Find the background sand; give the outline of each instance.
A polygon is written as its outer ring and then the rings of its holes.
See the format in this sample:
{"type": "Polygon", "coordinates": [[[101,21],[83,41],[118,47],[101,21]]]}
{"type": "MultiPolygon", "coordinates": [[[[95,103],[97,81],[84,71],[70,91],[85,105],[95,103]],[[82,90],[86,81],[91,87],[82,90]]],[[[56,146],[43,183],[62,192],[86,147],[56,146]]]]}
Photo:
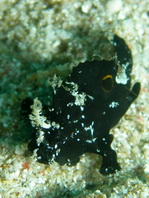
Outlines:
{"type": "Polygon", "coordinates": [[[107,1],[103,0],[22,0],[1,0],[0,3],[0,198],[27,197],[49,197],[47,198],[64,197],[104,198],[108,197],[115,198],[135,198],[145,198],[149,197],[149,139],[148,130],[149,115],[148,111],[149,97],[149,2],[148,0],[111,0],[107,1]],[[117,174],[108,176],[102,176],[98,171],[101,159],[97,156],[92,154],[87,154],[81,157],[80,161],[75,167],[59,166],[55,161],[49,166],[35,162],[31,155],[27,149],[27,143],[31,135],[31,129],[27,122],[20,115],[20,105],[22,100],[26,97],[38,97],[47,104],[50,100],[50,90],[47,81],[48,77],[52,75],[56,72],[64,76],[68,75],[70,67],[75,66],[80,62],[90,58],[94,55],[97,55],[108,60],[110,57],[110,46],[107,41],[114,33],[125,39],[132,51],[133,59],[132,84],[140,80],[141,84],[141,92],[137,100],[132,105],[120,122],[111,132],[114,136],[114,140],[111,146],[118,152],[118,160],[122,168],[117,174]]]}

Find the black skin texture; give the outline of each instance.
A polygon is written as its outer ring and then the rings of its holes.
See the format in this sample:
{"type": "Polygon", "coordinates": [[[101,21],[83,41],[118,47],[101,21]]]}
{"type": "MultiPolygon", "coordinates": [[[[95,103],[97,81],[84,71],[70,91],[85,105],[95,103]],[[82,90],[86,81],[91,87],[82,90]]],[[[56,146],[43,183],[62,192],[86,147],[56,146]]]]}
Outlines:
{"type": "Polygon", "coordinates": [[[44,108],[45,114],[49,120],[60,124],[61,128],[57,129],[53,127],[49,129],[42,129],[45,133],[43,142],[37,147],[36,138],[39,129],[35,129],[35,133],[29,144],[29,149],[31,150],[38,149],[37,154],[39,158],[38,161],[47,164],[51,161],[54,160],[61,165],[65,164],[74,165],[78,162],[81,155],[88,152],[102,156],[102,164],[100,168],[100,174],[106,175],[114,173],[120,170],[120,166],[117,161],[116,153],[110,146],[113,139],[113,135],[109,133],[111,128],[115,126],[128,109],[131,104],[138,96],[140,89],[140,83],[136,83],[130,90],[131,81],[132,59],[130,50],[123,39],[115,35],[113,39],[113,44],[117,58],[110,61],[103,60],[101,61],[94,60],[81,63],[73,69],[72,73],[59,89],[58,87],[56,94],[53,94],[53,105],[49,108],[54,108],[54,111],[49,111],[44,108]],[[84,93],[88,95],[82,109],[79,105],[74,105],[75,97],[67,90],[64,87],[70,88],[72,90],[72,86],[67,82],[73,82],[78,85],[78,93],[84,93]],[[125,70],[128,80],[126,84],[118,84],[116,81],[117,70],[125,66],[127,63],[127,67],[125,70]],[[116,103],[115,107],[111,107],[112,102],[116,103]],[[84,129],[88,126],[88,130],[84,129]],[[59,150],[58,154],[55,152],[59,150]],[[71,103],[72,105],[67,105],[71,103]],[[47,143],[49,145],[48,149],[47,143]]]}

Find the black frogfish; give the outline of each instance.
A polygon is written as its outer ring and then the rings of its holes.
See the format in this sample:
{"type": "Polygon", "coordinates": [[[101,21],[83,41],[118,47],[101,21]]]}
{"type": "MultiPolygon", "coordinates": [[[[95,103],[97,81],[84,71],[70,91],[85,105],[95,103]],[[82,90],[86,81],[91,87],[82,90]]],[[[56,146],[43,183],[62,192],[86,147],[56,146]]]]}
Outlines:
{"type": "Polygon", "coordinates": [[[116,125],[128,109],[131,104],[138,96],[140,89],[140,83],[137,83],[130,89],[131,83],[132,57],[130,50],[124,40],[116,35],[115,35],[112,42],[115,53],[114,59],[108,61],[104,60],[99,61],[94,59],[90,61],[86,61],[73,68],[72,72],[66,80],[61,80],[61,78],[55,75],[49,81],[49,82],[53,89],[53,103],[49,106],[45,108],[37,98],[34,101],[32,107],[32,114],[30,114],[30,118],[32,125],[35,129],[35,131],[32,139],[29,143],[29,149],[36,152],[37,162],[48,164],[53,160],[57,162],[61,165],[67,164],[70,165],[74,165],[79,162],[81,155],[85,153],[93,153],[102,156],[102,164],[100,168],[100,173],[106,175],[117,172],[121,168],[117,161],[117,156],[115,151],[111,147],[111,143],[113,140],[113,136],[110,132],[110,129],[116,125]]]}

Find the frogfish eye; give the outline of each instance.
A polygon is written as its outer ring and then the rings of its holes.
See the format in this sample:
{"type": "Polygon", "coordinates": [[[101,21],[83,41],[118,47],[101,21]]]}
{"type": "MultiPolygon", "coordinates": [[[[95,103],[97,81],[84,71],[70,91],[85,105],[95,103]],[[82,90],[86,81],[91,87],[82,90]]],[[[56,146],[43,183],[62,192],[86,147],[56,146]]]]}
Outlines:
{"type": "Polygon", "coordinates": [[[112,75],[108,75],[104,76],[101,80],[101,88],[102,88],[104,92],[110,92],[112,90],[113,84],[113,80],[112,75]]]}

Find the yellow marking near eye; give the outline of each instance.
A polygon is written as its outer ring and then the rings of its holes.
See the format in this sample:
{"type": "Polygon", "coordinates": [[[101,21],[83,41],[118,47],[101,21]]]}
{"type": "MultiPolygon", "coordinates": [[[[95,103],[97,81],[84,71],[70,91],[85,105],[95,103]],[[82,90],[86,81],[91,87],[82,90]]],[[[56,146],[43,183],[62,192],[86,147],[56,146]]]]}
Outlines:
{"type": "Polygon", "coordinates": [[[101,86],[103,90],[103,91],[107,92],[111,91],[111,90],[113,86],[113,80],[112,75],[108,75],[104,76],[101,80],[101,86]]]}
{"type": "Polygon", "coordinates": [[[111,78],[112,80],[112,75],[107,75],[103,77],[102,80],[106,80],[107,78],[111,78]]]}

